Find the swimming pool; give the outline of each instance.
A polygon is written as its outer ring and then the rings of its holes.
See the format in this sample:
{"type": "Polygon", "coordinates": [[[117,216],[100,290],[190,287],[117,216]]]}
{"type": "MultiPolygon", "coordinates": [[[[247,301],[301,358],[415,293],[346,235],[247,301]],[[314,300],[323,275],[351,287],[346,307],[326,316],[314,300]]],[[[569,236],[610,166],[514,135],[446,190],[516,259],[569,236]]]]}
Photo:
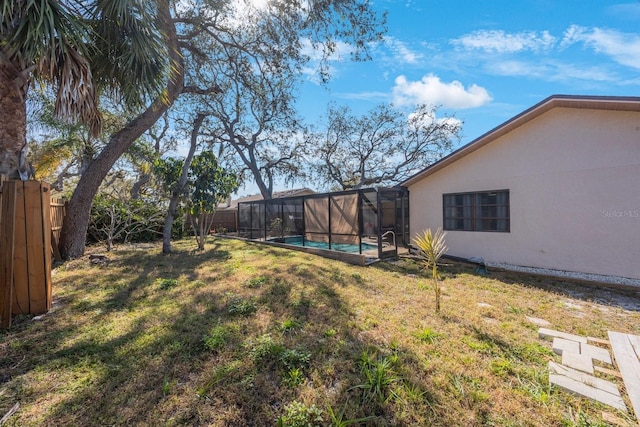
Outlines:
{"type": "MultiPolygon", "coordinates": [[[[321,242],[305,240],[303,245],[303,236],[296,236],[294,237],[287,237],[283,240],[285,244],[323,249],[329,249],[329,244],[325,242],[321,242]]],[[[331,246],[331,250],[352,253],[359,253],[360,249],[358,244],[334,243],[331,246]]],[[[362,251],[377,250],[377,246],[372,244],[362,243],[362,251]]]]}

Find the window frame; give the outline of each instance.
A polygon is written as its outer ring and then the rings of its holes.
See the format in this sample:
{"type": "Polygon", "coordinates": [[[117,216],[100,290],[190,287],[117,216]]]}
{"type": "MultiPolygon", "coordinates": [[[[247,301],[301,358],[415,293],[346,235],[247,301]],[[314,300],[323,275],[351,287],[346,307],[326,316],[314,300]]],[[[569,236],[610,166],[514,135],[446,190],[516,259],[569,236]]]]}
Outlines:
{"type": "Polygon", "coordinates": [[[510,189],[501,189],[499,190],[492,190],[452,193],[443,193],[442,198],[443,220],[443,229],[446,231],[462,231],[500,233],[510,233],[511,220],[510,219],[510,189]],[[478,202],[483,195],[488,195],[492,193],[501,193],[506,194],[506,202],[500,203],[482,204],[478,202]],[[471,201],[471,205],[447,203],[447,199],[457,197],[455,196],[468,197],[471,201]],[[461,216],[446,216],[451,209],[470,209],[470,216],[465,216],[464,211],[461,216]],[[484,229],[477,225],[484,221],[496,221],[496,229],[484,229]],[[496,208],[496,216],[482,216],[482,208],[496,208]],[[501,207],[506,207],[506,215],[502,216],[498,215],[501,207]],[[506,221],[506,227],[503,229],[498,228],[499,221],[506,221]],[[462,226],[459,228],[455,222],[462,221],[462,226]],[[468,222],[470,226],[464,225],[468,222]]]}

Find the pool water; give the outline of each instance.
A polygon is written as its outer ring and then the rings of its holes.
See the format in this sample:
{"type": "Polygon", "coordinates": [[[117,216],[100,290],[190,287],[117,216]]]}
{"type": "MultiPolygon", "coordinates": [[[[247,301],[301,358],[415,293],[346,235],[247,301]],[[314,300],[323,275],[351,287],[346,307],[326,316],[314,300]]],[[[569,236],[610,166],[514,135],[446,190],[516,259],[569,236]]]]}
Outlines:
{"type": "MultiPolygon", "coordinates": [[[[333,250],[351,253],[359,253],[359,244],[333,243],[331,246],[331,250],[333,250]]],[[[325,242],[319,242],[315,241],[305,240],[304,242],[304,246],[308,247],[324,249],[329,249],[329,244],[325,242]]],[[[295,237],[289,237],[285,238],[285,244],[287,244],[299,246],[303,246],[303,239],[302,236],[297,236],[295,237]]],[[[372,244],[362,243],[362,251],[377,250],[377,246],[372,244]]]]}

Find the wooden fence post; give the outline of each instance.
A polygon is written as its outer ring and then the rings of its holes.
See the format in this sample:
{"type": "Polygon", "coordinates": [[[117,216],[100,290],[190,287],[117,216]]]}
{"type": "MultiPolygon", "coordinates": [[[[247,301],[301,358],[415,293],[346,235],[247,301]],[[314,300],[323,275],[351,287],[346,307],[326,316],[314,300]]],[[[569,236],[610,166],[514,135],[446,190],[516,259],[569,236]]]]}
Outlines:
{"type": "Polygon", "coordinates": [[[48,184],[37,181],[25,181],[18,184],[18,201],[15,214],[14,259],[14,294],[12,310],[14,314],[44,314],[50,309],[51,283],[51,237],[50,214],[50,196],[48,184]]]}
{"type": "Polygon", "coordinates": [[[16,201],[16,183],[11,181],[3,181],[0,176],[0,270],[0,327],[8,329],[11,325],[12,307],[13,297],[12,292],[13,288],[14,238],[14,224],[16,201]]]}
{"type": "Polygon", "coordinates": [[[64,219],[66,211],[66,204],[64,200],[60,199],[51,199],[50,212],[51,236],[51,241],[53,254],[53,258],[58,261],[63,261],[59,250],[59,240],[64,219]]]}
{"type": "Polygon", "coordinates": [[[6,180],[6,177],[0,176],[0,327],[10,327],[12,314],[43,314],[50,310],[52,297],[51,262],[52,251],[51,206],[50,188],[48,184],[37,181],[6,180]]]}

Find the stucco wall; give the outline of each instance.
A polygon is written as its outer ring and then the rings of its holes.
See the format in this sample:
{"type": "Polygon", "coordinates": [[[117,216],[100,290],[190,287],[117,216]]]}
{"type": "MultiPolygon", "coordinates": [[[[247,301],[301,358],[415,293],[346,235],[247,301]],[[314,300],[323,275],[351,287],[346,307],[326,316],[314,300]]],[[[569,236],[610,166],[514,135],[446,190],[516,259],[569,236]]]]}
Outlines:
{"type": "Polygon", "coordinates": [[[640,112],[630,112],[561,108],[554,108],[442,169],[409,186],[411,231],[414,236],[423,229],[443,227],[442,193],[510,189],[511,233],[487,232],[447,231],[449,254],[461,257],[483,257],[485,261],[640,279],[640,112]]]}

